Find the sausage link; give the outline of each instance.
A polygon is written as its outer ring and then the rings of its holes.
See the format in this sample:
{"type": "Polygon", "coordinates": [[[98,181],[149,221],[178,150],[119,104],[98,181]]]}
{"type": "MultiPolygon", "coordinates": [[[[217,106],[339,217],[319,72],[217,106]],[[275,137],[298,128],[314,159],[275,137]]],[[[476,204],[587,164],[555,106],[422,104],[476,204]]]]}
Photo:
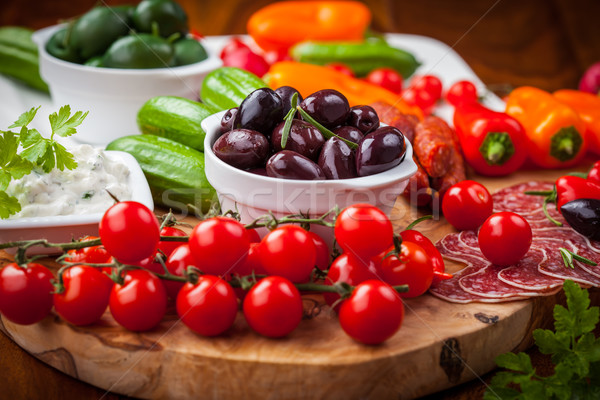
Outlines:
{"type": "Polygon", "coordinates": [[[430,177],[435,178],[441,177],[448,173],[450,168],[454,144],[453,141],[453,131],[440,117],[430,116],[417,124],[415,131],[414,144],[414,151],[420,163],[430,177]]]}

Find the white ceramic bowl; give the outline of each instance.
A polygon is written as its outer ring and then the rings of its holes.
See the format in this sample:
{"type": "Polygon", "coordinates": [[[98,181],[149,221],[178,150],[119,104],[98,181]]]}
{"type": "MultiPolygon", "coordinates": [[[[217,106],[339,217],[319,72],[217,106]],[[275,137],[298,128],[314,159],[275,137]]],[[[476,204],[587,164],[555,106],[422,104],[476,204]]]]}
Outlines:
{"type": "Polygon", "coordinates": [[[221,61],[216,55],[209,53],[209,58],[201,62],[180,67],[151,69],[124,69],[91,67],[63,61],[48,54],[45,48],[46,42],[62,26],[56,25],[34,32],[33,39],[38,46],[40,58],[40,74],[48,84],[53,102],[56,108],[69,104],[72,110],[91,111],[79,129],[75,139],[84,143],[105,145],[118,137],[139,133],[136,121],[137,114],[142,105],[152,97],[163,95],[172,95],[196,100],[203,80],[208,73],[222,65],[221,61]]]}
{"type": "MultiPolygon", "coordinates": [[[[104,213],[92,213],[93,214],[37,217],[0,220],[0,243],[44,238],[53,243],[64,243],[88,235],[98,235],[98,225],[104,213]]],[[[127,183],[131,190],[131,200],[142,203],[152,210],[155,208],[148,183],[139,165],[133,156],[127,153],[119,151],[104,151],[108,161],[119,161],[125,164],[130,172],[127,183]]],[[[50,249],[39,246],[31,247],[27,254],[52,253],[50,249]]],[[[15,248],[7,250],[15,252],[15,248]]]]}
{"type": "MultiPolygon", "coordinates": [[[[206,133],[204,147],[206,176],[210,184],[215,188],[223,211],[236,210],[240,213],[242,222],[247,223],[271,211],[277,217],[291,214],[306,213],[312,216],[319,216],[337,206],[341,209],[354,203],[370,203],[382,209],[387,215],[391,211],[399,194],[403,192],[408,183],[408,179],[417,172],[417,167],[412,158],[412,146],[408,141],[404,160],[399,165],[384,172],[364,177],[339,180],[288,180],[257,175],[234,167],[217,158],[212,150],[213,144],[220,135],[220,121],[224,112],[220,112],[205,119],[201,124],[206,133]]],[[[323,236],[331,236],[331,232],[323,234],[321,229],[316,227],[315,231],[323,236]]]]}

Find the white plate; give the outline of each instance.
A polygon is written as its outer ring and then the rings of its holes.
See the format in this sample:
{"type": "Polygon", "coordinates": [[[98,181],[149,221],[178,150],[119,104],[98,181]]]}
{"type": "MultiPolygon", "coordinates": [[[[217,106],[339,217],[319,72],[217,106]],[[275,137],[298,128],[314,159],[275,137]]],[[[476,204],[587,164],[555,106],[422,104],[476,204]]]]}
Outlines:
{"type": "MultiPolygon", "coordinates": [[[[104,212],[91,214],[39,217],[0,220],[0,243],[12,241],[37,239],[44,238],[51,242],[64,243],[88,235],[98,235],[98,224],[104,212]]],[[[139,165],[133,156],[127,153],[119,151],[105,151],[108,161],[119,161],[125,164],[129,170],[128,185],[132,192],[131,200],[142,203],[153,211],[154,205],[151,193],[146,179],[139,165]]],[[[29,254],[49,253],[48,249],[38,246],[30,248],[29,254]]]]}

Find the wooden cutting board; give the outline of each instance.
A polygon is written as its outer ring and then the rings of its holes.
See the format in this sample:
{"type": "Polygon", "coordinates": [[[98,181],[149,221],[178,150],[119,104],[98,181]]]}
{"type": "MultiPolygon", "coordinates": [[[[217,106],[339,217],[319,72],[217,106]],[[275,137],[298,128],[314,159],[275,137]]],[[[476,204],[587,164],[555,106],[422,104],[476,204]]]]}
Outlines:
{"type": "MultiPolygon", "coordinates": [[[[304,318],[299,327],[286,338],[274,340],[262,337],[251,331],[240,312],[233,327],[226,335],[215,338],[204,338],[192,332],[179,321],[173,306],[159,326],[150,332],[132,333],[118,326],[108,311],[97,324],[87,327],[73,327],[53,314],[39,323],[29,326],[19,326],[1,317],[0,329],[25,350],[44,362],[78,379],[110,391],[140,398],[225,398],[264,399],[274,398],[329,399],[333,398],[410,399],[439,391],[478,377],[495,368],[494,357],[505,352],[524,350],[532,344],[531,332],[538,327],[551,327],[553,305],[563,297],[561,293],[553,296],[498,304],[452,304],[428,295],[405,301],[406,315],[401,330],[383,345],[367,346],[356,343],[342,331],[335,315],[325,304],[321,296],[304,296],[304,318]]],[[[539,171],[522,171],[502,180],[472,176],[492,191],[512,184],[530,180],[552,180],[568,171],[539,171]]],[[[419,229],[434,241],[454,230],[443,219],[420,224],[419,229]]],[[[400,199],[391,215],[398,230],[405,226],[417,215],[400,199]]],[[[448,269],[457,270],[461,265],[448,263],[448,269]]]]}

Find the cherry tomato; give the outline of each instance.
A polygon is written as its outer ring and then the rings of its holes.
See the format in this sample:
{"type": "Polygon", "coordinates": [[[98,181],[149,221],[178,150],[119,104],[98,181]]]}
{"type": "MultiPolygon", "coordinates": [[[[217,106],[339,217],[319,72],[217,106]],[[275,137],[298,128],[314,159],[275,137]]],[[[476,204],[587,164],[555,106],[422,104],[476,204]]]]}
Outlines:
{"type": "Polygon", "coordinates": [[[492,263],[499,266],[506,266],[515,264],[523,258],[530,248],[532,241],[532,231],[528,222],[518,214],[510,212],[500,212],[492,215],[484,222],[479,231],[478,238],[479,247],[484,256],[492,263]]]}
{"type": "Polygon", "coordinates": [[[248,236],[251,243],[258,243],[262,240],[261,239],[260,235],[256,229],[247,229],[248,236]]]}
{"type": "MultiPolygon", "coordinates": [[[[430,258],[422,247],[412,242],[402,242],[401,247],[400,255],[391,255],[383,259],[381,269],[384,281],[392,285],[398,285],[409,284],[409,292],[397,294],[406,298],[416,297],[425,293],[431,285],[433,279],[434,273],[433,265],[430,258]]],[[[395,247],[390,247],[387,252],[393,251],[395,247]]]]}
{"type": "MultiPolygon", "coordinates": [[[[97,264],[104,263],[108,263],[112,262],[111,256],[105,248],[101,245],[95,246],[86,247],[79,249],[71,250],[67,251],[68,257],[64,260],[75,263],[77,262],[86,263],[97,264]]],[[[79,240],[82,242],[94,240],[99,238],[96,236],[87,236],[79,240]]]]}
{"type": "Polygon", "coordinates": [[[250,275],[253,273],[259,275],[264,275],[268,274],[261,262],[260,255],[260,243],[251,243],[246,260],[243,264],[236,268],[233,272],[241,276],[245,276],[250,275]]]}
{"type": "Polygon", "coordinates": [[[260,55],[247,48],[239,48],[228,53],[222,58],[223,66],[236,67],[246,70],[260,77],[261,77],[267,73],[270,67],[264,58],[260,55]]]}
{"type": "Polygon", "coordinates": [[[157,325],[162,319],[165,314],[167,305],[167,297],[165,289],[159,278],[147,270],[140,269],[126,271],[123,284],[115,284],[112,289],[109,300],[109,305],[112,316],[118,323],[127,329],[133,331],[145,331],[150,329],[157,325]]]}
{"type": "Polygon", "coordinates": [[[268,51],[263,54],[263,56],[266,62],[270,65],[271,65],[277,62],[286,61],[292,61],[292,58],[287,50],[271,50],[273,51],[268,51]]]}
{"type": "Polygon", "coordinates": [[[396,71],[390,68],[378,68],[373,70],[366,76],[365,80],[368,82],[384,88],[392,92],[397,94],[401,93],[403,84],[403,79],[401,75],[396,71]]]}
{"type": "Polygon", "coordinates": [[[250,241],[246,229],[241,223],[234,219],[225,217],[214,217],[200,222],[193,230],[189,240],[189,246],[196,261],[196,265],[204,272],[208,274],[222,276],[231,272],[236,268],[245,262],[250,246],[250,241]]]}
{"type": "MultiPolygon", "coordinates": [[[[159,241],[158,249],[164,253],[165,257],[169,258],[169,256],[177,247],[184,242],[166,241],[159,241]]],[[[160,231],[160,236],[173,236],[184,237],[188,234],[181,229],[170,226],[164,226],[160,231]]]]}
{"type": "Polygon", "coordinates": [[[442,210],[444,215],[449,223],[459,230],[475,230],[493,213],[493,200],[488,190],[482,185],[477,182],[470,180],[464,180],[450,187],[445,194],[442,201],[442,210]]]}
{"type": "Polygon", "coordinates": [[[133,263],[154,255],[157,249],[160,236],[160,226],[154,214],[144,205],[140,203],[131,201],[123,201],[115,204],[106,211],[101,220],[99,226],[99,232],[102,243],[108,252],[120,261],[126,263],[133,263]]]}
{"type": "Polygon", "coordinates": [[[223,59],[229,54],[240,49],[249,49],[249,46],[243,41],[238,37],[232,37],[225,45],[221,51],[220,54],[220,58],[223,59]]]}
{"type": "Polygon", "coordinates": [[[437,285],[440,281],[452,278],[453,275],[445,272],[445,264],[442,256],[440,252],[429,238],[415,230],[411,229],[409,230],[405,230],[400,233],[403,243],[408,242],[415,243],[425,250],[431,261],[433,268],[433,275],[432,286],[437,285]]]}
{"type": "Polygon", "coordinates": [[[597,183],[600,183],[600,161],[596,161],[588,173],[587,178],[587,179],[593,181],[597,183]]]}
{"type": "Polygon", "coordinates": [[[346,65],[342,63],[332,63],[327,65],[327,67],[343,74],[350,77],[355,77],[355,75],[352,69],[346,65]]]}
{"type": "MultiPolygon", "coordinates": [[[[343,282],[353,286],[370,279],[378,279],[378,274],[374,262],[370,259],[367,265],[359,259],[347,253],[344,253],[335,259],[329,268],[325,281],[325,285],[332,285],[339,282],[343,282]]],[[[340,299],[339,294],[330,292],[324,292],[323,295],[327,304],[331,306],[340,299]]],[[[339,311],[339,302],[333,310],[339,311]]]]}
{"type": "Polygon", "coordinates": [[[425,114],[430,114],[432,109],[436,102],[436,101],[428,91],[422,90],[410,87],[405,90],[401,93],[402,98],[407,104],[416,106],[420,108],[425,114]]]}
{"type": "Polygon", "coordinates": [[[314,268],[316,260],[316,248],[313,240],[307,231],[298,226],[292,225],[285,225],[279,227],[272,231],[263,238],[260,247],[260,262],[268,274],[281,276],[293,282],[304,282],[308,280],[314,268]]]}
{"type": "Polygon", "coordinates": [[[476,87],[473,83],[469,81],[463,80],[464,81],[459,81],[450,86],[445,96],[447,102],[456,107],[462,104],[475,103],[478,101],[478,96],[476,87]]]}
{"type": "MultiPolygon", "coordinates": [[[[165,264],[169,272],[174,275],[183,276],[188,266],[195,266],[196,262],[193,256],[188,244],[184,243],[177,247],[168,258],[165,264]]],[[[184,286],[183,282],[167,280],[161,280],[166,290],[168,296],[173,299],[176,299],[180,289],[184,286]]]]}
{"type": "Polygon", "coordinates": [[[112,280],[106,275],[96,268],[84,265],[76,265],[65,270],[62,276],[65,291],[61,293],[55,293],[53,297],[55,310],[65,320],[74,325],[87,325],[92,324],[101,318],[107,308],[111,291],[114,284],[112,280]]]}
{"type": "Polygon", "coordinates": [[[314,232],[308,231],[308,235],[312,238],[315,245],[316,253],[316,259],[315,264],[319,269],[323,270],[327,270],[329,266],[330,260],[330,253],[329,248],[327,244],[323,238],[314,232]]]}
{"type": "Polygon", "coordinates": [[[187,282],[180,291],[177,297],[176,308],[178,314],[186,326],[198,333],[205,336],[215,336],[221,334],[232,326],[237,314],[238,306],[237,299],[233,289],[228,283],[221,278],[213,275],[201,275],[196,284],[187,282]]]}
{"type": "Polygon", "coordinates": [[[378,208],[369,204],[360,203],[345,208],[339,215],[335,223],[334,231],[335,237],[339,245],[346,253],[350,253],[363,260],[367,260],[377,255],[389,247],[393,244],[393,227],[388,217],[378,208]]]}
{"type": "Polygon", "coordinates": [[[288,280],[282,277],[276,276],[270,276],[262,279],[249,290],[243,302],[243,312],[248,324],[253,330],[262,335],[267,337],[276,338],[285,336],[292,332],[299,324],[302,318],[303,312],[302,300],[299,292],[293,284],[288,280]]]}
{"type": "Polygon", "coordinates": [[[411,87],[419,91],[423,91],[428,93],[434,102],[438,100],[442,97],[442,84],[441,80],[437,77],[433,75],[424,75],[422,76],[416,76],[412,78],[410,87],[411,87]]]}
{"type": "Polygon", "coordinates": [[[397,292],[388,284],[379,280],[367,280],[356,286],[351,296],[342,303],[339,312],[339,319],[341,327],[349,336],[358,341],[367,344],[379,344],[386,340],[397,332],[402,323],[404,315],[404,308],[403,303],[397,292]]]}
{"type": "Polygon", "coordinates": [[[9,263],[0,270],[0,313],[9,320],[15,323],[23,325],[29,325],[40,321],[49,314],[53,304],[53,294],[54,288],[51,282],[53,276],[49,269],[42,265],[35,263],[28,263],[25,269],[15,263],[9,263]]]}

